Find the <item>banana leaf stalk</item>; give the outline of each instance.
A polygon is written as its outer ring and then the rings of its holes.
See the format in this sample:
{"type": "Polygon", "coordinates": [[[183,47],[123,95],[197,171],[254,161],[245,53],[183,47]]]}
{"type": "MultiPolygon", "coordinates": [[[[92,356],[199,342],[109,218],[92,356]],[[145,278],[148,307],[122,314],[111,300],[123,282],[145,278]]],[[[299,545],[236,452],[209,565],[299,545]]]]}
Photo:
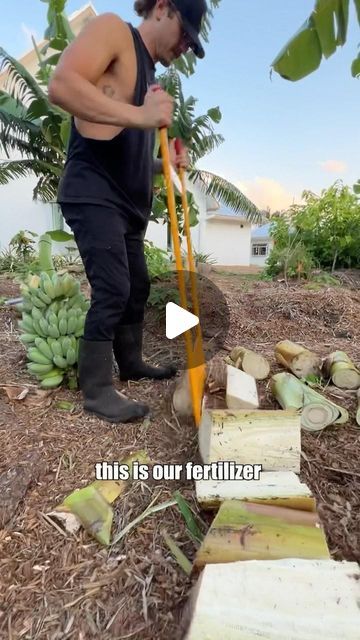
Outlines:
{"type": "Polygon", "coordinates": [[[334,385],[340,388],[352,390],[360,388],[360,373],[347,354],[341,351],[335,351],[326,358],[323,364],[323,372],[326,377],[331,379],[334,385]]]}
{"type": "Polygon", "coordinates": [[[294,409],[301,411],[301,422],[303,429],[311,431],[319,431],[332,424],[344,424],[350,419],[347,410],[337,405],[314,390],[291,374],[286,372],[282,372],[272,376],[271,386],[271,390],[274,396],[282,408],[287,410],[294,409]]]}
{"type": "Polygon", "coordinates": [[[51,238],[48,234],[44,234],[40,237],[39,244],[39,266],[41,272],[46,272],[51,277],[55,272],[54,266],[52,258],[52,242],[51,238]]]}

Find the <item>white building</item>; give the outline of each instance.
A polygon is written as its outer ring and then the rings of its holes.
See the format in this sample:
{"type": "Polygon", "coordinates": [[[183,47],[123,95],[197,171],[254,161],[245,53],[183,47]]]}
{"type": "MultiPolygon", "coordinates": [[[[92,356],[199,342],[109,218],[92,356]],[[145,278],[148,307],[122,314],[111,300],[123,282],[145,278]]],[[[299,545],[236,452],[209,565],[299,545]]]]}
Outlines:
{"type": "MultiPolygon", "coordinates": [[[[193,194],[199,209],[199,224],[192,229],[193,248],[197,253],[208,255],[220,266],[248,266],[250,262],[251,226],[245,217],[217,204],[213,198],[208,197],[195,185],[188,183],[188,188],[193,194]]],[[[7,185],[0,186],[0,251],[8,246],[11,239],[19,230],[30,230],[39,234],[52,229],[63,228],[67,231],[71,232],[62,218],[56,205],[38,203],[33,200],[33,190],[37,182],[36,177],[15,179],[7,185]]],[[[146,237],[161,249],[170,250],[168,225],[150,222],[146,237]]],[[[97,15],[93,4],[89,3],[69,17],[72,30],[77,35],[88,21],[97,15]]],[[[35,50],[33,49],[23,55],[19,60],[31,74],[35,75],[38,69],[38,60],[35,50]]],[[[61,254],[66,250],[64,244],[54,244],[54,251],[61,254]]],[[[6,74],[0,75],[0,89],[4,86],[6,74]]],[[[44,41],[37,44],[39,49],[46,43],[44,41]]]]}
{"type": "Polygon", "coordinates": [[[254,266],[264,267],[267,260],[270,254],[274,244],[272,237],[270,235],[270,228],[271,222],[262,226],[256,228],[252,231],[251,236],[251,251],[250,264],[254,266]]]}

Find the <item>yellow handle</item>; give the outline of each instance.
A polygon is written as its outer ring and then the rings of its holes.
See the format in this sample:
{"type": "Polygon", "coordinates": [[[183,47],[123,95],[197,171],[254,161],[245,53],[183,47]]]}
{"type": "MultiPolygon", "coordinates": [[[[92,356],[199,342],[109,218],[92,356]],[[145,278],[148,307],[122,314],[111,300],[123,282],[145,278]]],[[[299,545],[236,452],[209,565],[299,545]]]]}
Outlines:
{"type": "MultiPolygon", "coordinates": [[[[167,129],[163,127],[160,131],[160,144],[163,163],[163,168],[167,190],[168,206],[178,279],[181,305],[185,309],[187,309],[186,289],[183,263],[181,257],[181,247],[178,224],[176,213],[175,193],[171,176],[171,164],[167,129]]],[[[197,343],[193,350],[192,345],[192,338],[190,330],[185,333],[186,350],[189,369],[189,376],[194,418],[196,426],[200,426],[202,398],[204,388],[205,372],[204,357],[200,321],[197,327],[197,343]]],[[[185,176],[184,171],[180,169],[180,177],[182,185],[182,202],[184,213],[184,218],[187,241],[192,293],[195,314],[199,317],[199,307],[196,284],[196,276],[191,244],[189,213],[186,191],[185,176]]]]}

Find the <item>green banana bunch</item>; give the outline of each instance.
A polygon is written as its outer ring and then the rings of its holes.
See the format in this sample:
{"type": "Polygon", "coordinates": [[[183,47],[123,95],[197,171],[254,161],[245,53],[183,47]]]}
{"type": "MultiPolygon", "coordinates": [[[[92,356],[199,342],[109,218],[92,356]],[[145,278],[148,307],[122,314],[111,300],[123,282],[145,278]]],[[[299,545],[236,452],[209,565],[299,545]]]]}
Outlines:
{"type": "Polygon", "coordinates": [[[23,299],[21,307],[22,316],[18,326],[21,330],[20,340],[27,351],[27,370],[37,378],[41,387],[48,389],[57,388],[67,378],[73,380],[78,360],[79,346],[79,339],[83,334],[86,314],[90,306],[90,301],[85,298],[80,289],[80,283],[72,276],[68,274],[61,275],[55,274],[51,276],[43,272],[38,275],[31,276],[27,281],[20,286],[23,299]]]}

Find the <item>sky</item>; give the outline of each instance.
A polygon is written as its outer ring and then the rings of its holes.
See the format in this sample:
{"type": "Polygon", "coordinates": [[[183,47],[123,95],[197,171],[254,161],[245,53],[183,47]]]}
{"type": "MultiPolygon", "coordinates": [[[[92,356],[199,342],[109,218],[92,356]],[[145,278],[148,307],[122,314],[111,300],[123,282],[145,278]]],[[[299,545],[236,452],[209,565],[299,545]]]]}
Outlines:
{"type": "MultiPolygon", "coordinates": [[[[258,207],[281,211],[294,202],[300,202],[304,189],[319,193],[339,179],[351,186],[360,176],[359,80],[352,79],[350,66],[358,51],[360,32],[352,2],[347,43],[330,58],[324,61],[316,72],[295,84],[285,80],[275,73],[270,77],[270,66],[275,57],[312,11],[315,0],[223,0],[215,12],[205,58],[199,61],[194,76],[183,80],[184,95],[197,97],[197,114],[202,114],[212,107],[219,105],[223,120],[214,128],[226,138],[220,147],[200,161],[198,167],[216,173],[236,184],[258,207]]],[[[18,58],[31,47],[31,34],[42,40],[46,24],[47,3],[40,0],[14,0],[6,5],[0,25],[0,46],[18,58]]],[[[113,11],[136,26],[140,23],[133,10],[133,0],[93,0],[97,12],[113,11]]],[[[68,15],[87,4],[86,0],[68,0],[66,11],[68,15]]]]}

